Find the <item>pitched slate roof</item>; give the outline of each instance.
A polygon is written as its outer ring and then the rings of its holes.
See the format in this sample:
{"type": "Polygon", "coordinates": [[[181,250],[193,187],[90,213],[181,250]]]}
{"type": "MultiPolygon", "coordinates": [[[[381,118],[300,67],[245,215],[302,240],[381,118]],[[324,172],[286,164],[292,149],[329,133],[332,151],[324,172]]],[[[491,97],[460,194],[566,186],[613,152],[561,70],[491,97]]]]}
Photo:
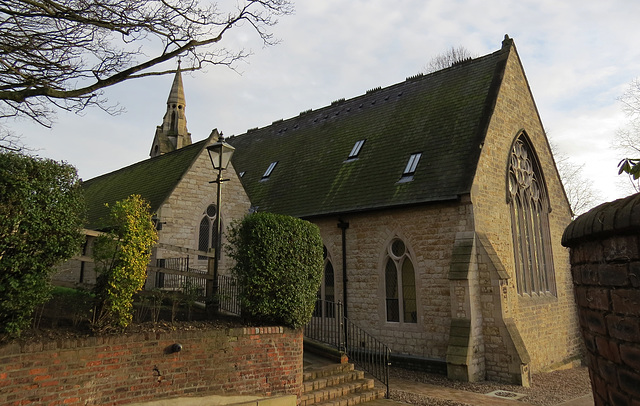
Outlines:
{"type": "Polygon", "coordinates": [[[82,182],[88,211],[88,223],[86,227],[90,229],[101,229],[104,224],[103,220],[108,218],[109,210],[104,203],[112,205],[117,201],[122,200],[133,194],[139,194],[150,203],[152,212],[157,211],[179,182],[205,147],[210,138],[169,153],[142,161],[107,174],[82,182]]]}
{"type": "Polygon", "coordinates": [[[253,205],[262,210],[304,217],[351,212],[454,199],[470,191],[482,144],[509,53],[513,46],[512,40],[505,39],[501,50],[485,56],[459,63],[449,68],[427,75],[420,75],[383,89],[376,89],[349,100],[340,100],[318,110],[304,112],[295,117],[227,139],[236,149],[232,162],[237,172],[243,174],[242,182],[253,205]],[[422,156],[412,181],[399,182],[411,154],[421,152],[422,156]],[[366,140],[357,159],[348,162],[347,158],[357,140],[366,140]],[[278,161],[267,181],[261,178],[271,163],[278,161]]]}

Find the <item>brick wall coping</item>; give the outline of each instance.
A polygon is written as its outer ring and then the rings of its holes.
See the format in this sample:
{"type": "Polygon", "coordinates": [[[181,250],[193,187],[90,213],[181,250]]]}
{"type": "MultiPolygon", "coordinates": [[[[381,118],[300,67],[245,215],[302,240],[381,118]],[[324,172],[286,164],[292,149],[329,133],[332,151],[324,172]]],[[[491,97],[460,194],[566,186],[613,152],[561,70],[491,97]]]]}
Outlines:
{"type": "Polygon", "coordinates": [[[606,238],[613,235],[636,234],[640,232],[640,193],[599,205],[588,212],[579,216],[573,221],[569,225],[565,230],[562,239],[562,245],[566,247],[572,247],[583,241],[606,238]]]}

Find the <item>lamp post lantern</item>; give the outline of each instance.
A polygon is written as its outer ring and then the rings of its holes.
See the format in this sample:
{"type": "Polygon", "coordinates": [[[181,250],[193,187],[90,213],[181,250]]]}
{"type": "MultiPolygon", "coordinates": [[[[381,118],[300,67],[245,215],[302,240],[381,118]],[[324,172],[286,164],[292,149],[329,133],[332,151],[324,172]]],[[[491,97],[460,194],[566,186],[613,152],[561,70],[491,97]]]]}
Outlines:
{"type": "MultiPolygon", "coordinates": [[[[234,152],[235,148],[225,142],[221,133],[217,141],[206,148],[210,158],[214,170],[217,170],[217,179],[209,183],[217,183],[216,226],[216,243],[214,249],[215,255],[213,259],[213,280],[207,280],[207,296],[211,301],[214,314],[218,309],[218,275],[219,263],[222,245],[221,243],[222,237],[221,208],[221,195],[222,183],[230,179],[222,179],[222,171],[227,169],[229,163],[234,152]]],[[[209,265],[209,271],[211,274],[211,268],[209,265]]],[[[211,257],[208,262],[211,263],[211,257]]]]}

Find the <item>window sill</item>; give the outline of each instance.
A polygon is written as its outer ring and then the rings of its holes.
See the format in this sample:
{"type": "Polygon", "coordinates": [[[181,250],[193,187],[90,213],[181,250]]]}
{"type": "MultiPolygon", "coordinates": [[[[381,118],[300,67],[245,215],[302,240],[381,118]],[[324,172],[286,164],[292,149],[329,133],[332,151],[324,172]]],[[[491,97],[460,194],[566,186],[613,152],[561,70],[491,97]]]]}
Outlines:
{"type": "Polygon", "coordinates": [[[558,299],[556,295],[550,292],[543,292],[545,293],[518,294],[518,301],[520,305],[524,306],[556,303],[558,299]]]}

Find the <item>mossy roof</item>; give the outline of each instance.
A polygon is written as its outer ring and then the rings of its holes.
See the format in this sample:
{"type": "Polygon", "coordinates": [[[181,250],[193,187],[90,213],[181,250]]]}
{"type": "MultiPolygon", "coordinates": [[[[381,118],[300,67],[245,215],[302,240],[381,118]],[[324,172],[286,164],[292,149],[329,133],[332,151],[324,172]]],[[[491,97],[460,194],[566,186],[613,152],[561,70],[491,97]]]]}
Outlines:
{"type": "Polygon", "coordinates": [[[305,217],[352,212],[457,199],[470,191],[487,126],[492,113],[508,56],[512,49],[512,41],[506,39],[501,50],[485,56],[465,61],[443,70],[426,75],[419,75],[383,89],[374,89],[361,96],[346,100],[339,100],[324,108],[305,112],[295,117],[227,139],[236,149],[232,162],[253,205],[260,210],[305,217]],[[411,181],[400,182],[410,154],[423,153],[411,181]],[[366,140],[357,159],[346,159],[358,140],[366,140]],[[278,161],[268,180],[261,178],[271,163],[278,161]]]}
{"type": "Polygon", "coordinates": [[[122,200],[133,194],[139,194],[150,203],[152,212],[156,212],[169,196],[207,144],[208,139],[199,142],[169,153],[142,161],[107,174],[82,182],[88,211],[88,220],[87,229],[102,229],[110,211],[104,204],[112,205],[117,201],[122,200]]]}

